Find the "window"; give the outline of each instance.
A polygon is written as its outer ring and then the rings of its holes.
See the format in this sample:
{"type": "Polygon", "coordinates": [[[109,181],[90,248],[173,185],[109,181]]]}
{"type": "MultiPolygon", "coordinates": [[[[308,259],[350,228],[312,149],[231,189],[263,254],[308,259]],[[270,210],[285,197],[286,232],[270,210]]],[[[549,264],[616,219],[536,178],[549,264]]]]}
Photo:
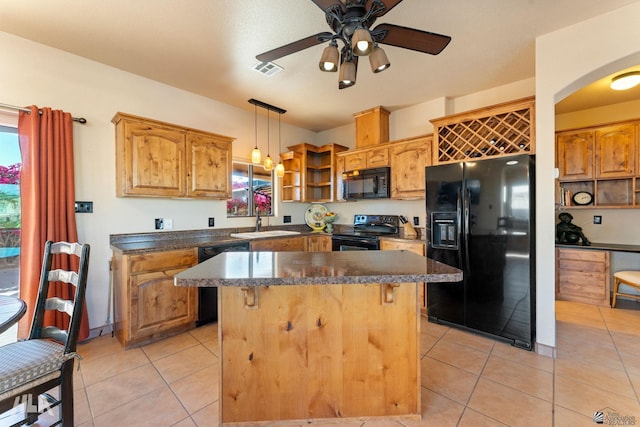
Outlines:
{"type": "Polygon", "coordinates": [[[249,163],[233,161],[232,184],[232,198],[227,201],[227,217],[239,217],[254,216],[258,213],[266,216],[273,215],[272,192],[273,175],[272,171],[266,171],[263,166],[249,163]]]}

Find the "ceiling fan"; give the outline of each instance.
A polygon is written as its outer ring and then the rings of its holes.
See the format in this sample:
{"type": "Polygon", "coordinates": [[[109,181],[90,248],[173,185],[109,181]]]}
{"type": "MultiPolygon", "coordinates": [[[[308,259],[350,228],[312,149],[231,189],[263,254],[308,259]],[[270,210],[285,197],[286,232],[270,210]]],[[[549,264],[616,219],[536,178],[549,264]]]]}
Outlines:
{"type": "Polygon", "coordinates": [[[435,55],[439,54],[450,42],[452,37],[391,24],[379,24],[375,28],[371,28],[375,21],[399,4],[403,0],[310,0],[325,12],[326,19],[333,32],[322,32],[302,39],[255,56],[259,61],[270,62],[288,55],[328,41],[329,45],[324,50],[319,65],[321,70],[327,72],[335,72],[339,70],[339,89],[353,86],[356,80],[358,56],[368,56],[373,73],[380,72],[390,67],[390,63],[383,49],[377,44],[385,44],[435,55]],[[338,41],[342,41],[343,47],[338,51],[338,41]]]}

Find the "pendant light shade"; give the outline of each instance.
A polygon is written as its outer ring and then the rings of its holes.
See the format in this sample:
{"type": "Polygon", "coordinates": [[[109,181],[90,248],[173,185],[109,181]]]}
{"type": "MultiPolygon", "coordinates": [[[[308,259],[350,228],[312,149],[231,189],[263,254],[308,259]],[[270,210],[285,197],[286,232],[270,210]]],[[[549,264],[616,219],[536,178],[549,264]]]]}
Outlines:
{"type": "Polygon", "coordinates": [[[351,41],[351,47],[354,54],[360,56],[366,56],[372,53],[374,45],[370,32],[366,29],[361,26],[354,31],[351,41]]]}
{"type": "Polygon", "coordinates": [[[319,63],[319,67],[321,71],[328,72],[335,72],[338,70],[339,58],[339,54],[337,42],[334,40],[332,40],[329,45],[325,48],[323,52],[319,63]]]}
{"type": "MultiPolygon", "coordinates": [[[[280,157],[278,165],[275,168],[276,173],[277,177],[281,178],[284,177],[285,173],[285,168],[283,163],[282,162],[282,155],[281,153],[279,157],[280,157]]],[[[279,114],[278,119],[278,147],[280,154],[281,152],[281,114],[279,114]]]]}
{"type": "Polygon", "coordinates": [[[268,143],[267,155],[265,159],[264,160],[263,166],[266,171],[271,171],[273,168],[273,161],[270,156],[270,121],[269,110],[267,110],[267,145],[268,143]]]}
{"type": "Polygon", "coordinates": [[[370,63],[371,67],[373,73],[378,73],[385,70],[390,67],[390,63],[383,49],[376,44],[369,58],[370,63]]]}
{"type": "Polygon", "coordinates": [[[257,107],[258,106],[254,105],[254,109],[255,129],[255,146],[251,153],[251,162],[254,164],[260,164],[261,162],[261,153],[257,146],[258,142],[258,138],[257,136],[258,132],[257,127],[257,107]]]}
{"type": "Polygon", "coordinates": [[[640,71],[633,71],[615,76],[612,80],[610,87],[615,90],[625,90],[630,89],[634,87],[640,83],[640,71]]]}
{"type": "Polygon", "coordinates": [[[339,80],[341,84],[345,87],[351,86],[356,83],[356,68],[355,64],[351,61],[346,61],[341,64],[340,71],[339,80]]]}

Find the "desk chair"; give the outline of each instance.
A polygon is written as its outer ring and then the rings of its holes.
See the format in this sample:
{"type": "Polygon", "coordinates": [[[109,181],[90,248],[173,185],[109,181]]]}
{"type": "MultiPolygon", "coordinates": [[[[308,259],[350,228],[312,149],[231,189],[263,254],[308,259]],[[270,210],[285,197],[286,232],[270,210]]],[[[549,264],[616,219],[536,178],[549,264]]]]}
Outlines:
{"type": "MultiPolygon", "coordinates": [[[[38,294],[31,329],[28,339],[0,347],[0,413],[4,413],[19,404],[27,403],[23,421],[12,425],[19,425],[33,423],[40,417],[50,416],[55,413],[52,409],[58,406],[59,420],[51,425],[73,426],[73,369],[77,343],[85,295],[90,248],[88,244],[46,241],[38,294]],[[47,298],[50,282],[63,282],[75,287],[73,300],[65,300],[57,297],[47,298]],[[43,325],[46,310],[55,310],[66,313],[69,317],[68,327],[65,331],[56,327],[43,325]],[[79,258],[78,271],[51,270],[53,257],[66,256],[79,258]],[[54,398],[46,392],[59,386],[59,399],[54,398]],[[41,404],[40,394],[47,401],[45,405],[41,404]]],[[[0,425],[4,425],[0,418],[0,425]]]]}
{"type": "Polygon", "coordinates": [[[623,284],[636,289],[636,290],[640,291],[640,271],[620,271],[615,273],[614,274],[614,283],[612,304],[612,308],[615,307],[616,303],[617,296],[620,295],[627,297],[634,298],[640,300],[640,295],[632,294],[618,291],[620,284],[623,284]]]}

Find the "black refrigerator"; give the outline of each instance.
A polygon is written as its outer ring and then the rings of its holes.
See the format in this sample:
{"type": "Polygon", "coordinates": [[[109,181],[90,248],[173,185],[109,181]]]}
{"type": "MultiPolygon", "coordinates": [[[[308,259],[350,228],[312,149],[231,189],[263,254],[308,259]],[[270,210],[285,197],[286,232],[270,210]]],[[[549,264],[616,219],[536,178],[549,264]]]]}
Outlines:
{"type": "Polygon", "coordinates": [[[527,155],[513,156],[426,167],[427,257],[461,269],[464,281],[452,283],[431,283],[427,285],[427,314],[430,321],[480,333],[532,351],[535,340],[535,226],[534,157],[527,155]]]}

